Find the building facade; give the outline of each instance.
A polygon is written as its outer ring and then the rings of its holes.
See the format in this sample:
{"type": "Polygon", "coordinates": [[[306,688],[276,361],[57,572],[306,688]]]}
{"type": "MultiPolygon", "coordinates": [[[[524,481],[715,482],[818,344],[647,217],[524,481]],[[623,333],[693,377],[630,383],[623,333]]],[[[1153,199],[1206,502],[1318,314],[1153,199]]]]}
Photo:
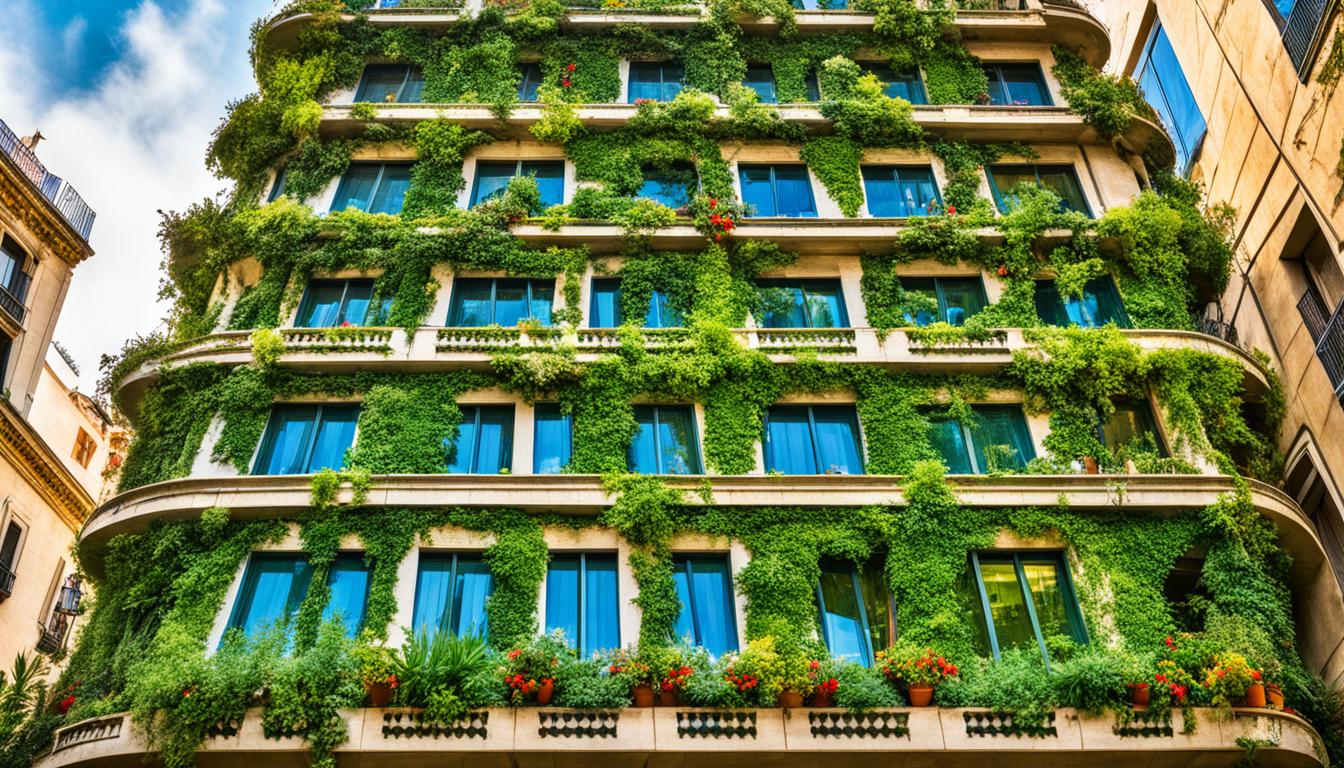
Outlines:
{"type": "Polygon", "coordinates": [[[63,445],[49,443],[39,423],[48,415],[45,408],[35,409],[43,394],[47,353],[74,267],[93,254],[87,241],[93,215],[73,188],[46,170],[30,147],[35,141],[19,138],[0,121],[0,267],[0,380],[5,396],[0,403],[0,553],[0,655],[7,667],[20,652],[59,653],[66,645],[73,616],[62,602],[62,589],[76,573],[70,554],[76,533],[94,508],[96,490],[81,483],[65,462],[63,445]]]}
{"type": "Polygon", "coordinates": [[[167,764],[442,764],[814,765],[845,751],[885,764],[1039,763],[1106,764],[1131,754],[1153,762],[1231,762],[1248,750],[1264,765],[1324,765],[1341,747],[1334,683],[1344,604],[1321,528],[1279,484],[1284,425],[1325,419],[1263,339],[1204,322],[1239,287],[1237,218],[1179,175],[1199,151],[1127,82],[1100,71],[1115,55],[1106,24],[1073,0],[708,3],[342,3],[298,2],[265,23],[256,41],[259,94],[233,105],[208,161],[238,184],[227,206],[209,200],[165,219],[168,274],[178,292],[172,333],[128,354],[113,372],[113,392],[136,429],[116,494],[101,504],[80,535],[80,554],[100,592],[64,681],[75,699],[40,766],[137,764],[153,752],[167,764]]]}

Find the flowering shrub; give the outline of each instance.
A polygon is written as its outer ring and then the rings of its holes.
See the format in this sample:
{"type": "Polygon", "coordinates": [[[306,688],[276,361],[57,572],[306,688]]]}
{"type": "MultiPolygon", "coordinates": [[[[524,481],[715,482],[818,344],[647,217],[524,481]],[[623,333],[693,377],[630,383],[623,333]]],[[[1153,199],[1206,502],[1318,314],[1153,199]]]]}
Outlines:
{"type": "Polygon", "coordinates": [[[660,683],[659,674],[649,660],[650,654],[626,649],[617,649],[608,656],[608,674],[624,676],[629,680],[631,686],[655,686],[660,683]]]}
{"type": "Polygon", "coordinates": [[[1226,652],[1215,655],[1213,665],[1206,671],[1203,684],[1210,692],[1213,704],[1220,707],[1231,707],[1236,700],[1245,696],[1251,685],[1261,681],[1261,673],[1251,667],[1243,655],[1232,652],[1226,652]]]}
{"type": "Polygon", "coordinates": [[[819,660],[811,660],[808,665],[809,669],[808,676],[810,680],[814,695],[832,697],[837,693],[839,686],[838,678],[841,673],[842,664],[830,658],[826,658],[819,660]]]}
{"type": "Polygon", "coordinates": [[[739,221],[746,213],[746,207],[734,201],[701,195],[696,197],[691,203],[690,208],[697,230],[718,242],[731,236],[739,221]]]}
{"type": "Polygon", "coordinates": [[[501,672],[508,688],[511,702],[516,706],[535,699],[537,692],[542,686],[554,683],[562,657],[572,657],[574,653],[565,642],[562,633],[557,632],[535,638],[525,645],[508,651],[501,672]]]}
{"type": "Polygon", "coordinates": [[[937,686],[948,678],[955,677],[958,673],[957,666],[949,662],[932,648],[917,648],[901,646],[877,652],[876,657],[878,667],[889,680],[900,685],[911,686],[937,686]]]}
{"type": "Polygon", "coordinates": [[[361,635],[359,644],[353,649],[352,653],[359,665],[361,682],[367,685],[389,684],[395,691],[399,684],[399,679],[395,673],[396,655],[393,650],[373,641],[372,633],[366,632],[361,635]]]}

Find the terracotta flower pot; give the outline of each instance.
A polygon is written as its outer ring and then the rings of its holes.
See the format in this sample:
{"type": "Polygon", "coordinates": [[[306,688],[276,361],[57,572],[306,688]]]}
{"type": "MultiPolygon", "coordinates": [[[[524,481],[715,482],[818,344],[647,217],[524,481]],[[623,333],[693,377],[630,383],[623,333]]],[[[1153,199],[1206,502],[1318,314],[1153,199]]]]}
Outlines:
{"type": "Polygon", "coordinates": [[[1096,458],[1091,456],[1083,456],[1083,463],[1086,474],[1094,475],[1099,474],[1100,470],[1099,464],[1096,458]]]}
{"type": "Polygon", "coordinates": [[[549,678],[542,681],[537,689],[536,696],[536,703],[541,706],[549,705],[552,699],[554,692],[554,680],[549,678]]]}
{"type": "Polygon", "coordinates": [[[801,694],[790,689],[782,689],[778,695],[777,700],[777,705],[783,708],[796,708],[801,707],[803,702],[801,694]]]}
{"type": "Polygon", "coordinates": [[[929,685],[913,685],[908,688],[908,695],[912,706],[917,707],[926,707],[930,705],[932,701],[934,690],[933,686],[929,685]]]}
{"type": "Polygon", "coordinates": [[[680,691],[676,688],[669,690],[664,690],[659,692],[658,697],[657,706],[664,707],[677,707],[682,706],[680,691]]]}
{"type": "Polygon", "coordinates": [[[828,693],[814,692],[809,701],[809,706],[816,708],[826,708],[834,706],[833,695],[828,693]]]}
{"type": "Polygon", "coordinates": [[[391,702],[393,696],[394,690],[391,685],[385,682],[381,683],[373,683],[366,681],[363,684],[371,706],[375,708],[383,708],[388,706],[391,702]]]}
{"type": "Polygon", "coordinates": [[[654,706],[654,692],[651,686],[643,685],[645,686],[636,686],[632,688],[633,703],[634,707],[641,708],[646,708],[654,706]]]}
{"type": "Polygon", "coordinates": [[[1263,708],[1267,706],[1265,684],[1256,682],[1251,684],[1243,698],[1238,701],[1238,705],[1244,707],[1263,708]]]}
{"type": "Polygon", "coordinates": [[[1135,684],[1127,686],[1130,691],[1132,704],[1136,707],[1145,708],[1149,706],[1151,699],[1151,693],[1149,685],[1145,683],[1143,684],[1135,684]]]}
{"type": "Polygon", "coordinates": [[[1277,684],[1271,683],[1265,685],[1267,699],[1270,707],[1279,710],[1283,710],[1285,706],[1285,701],[1283,693],[1281,689],[1277,684]]]}

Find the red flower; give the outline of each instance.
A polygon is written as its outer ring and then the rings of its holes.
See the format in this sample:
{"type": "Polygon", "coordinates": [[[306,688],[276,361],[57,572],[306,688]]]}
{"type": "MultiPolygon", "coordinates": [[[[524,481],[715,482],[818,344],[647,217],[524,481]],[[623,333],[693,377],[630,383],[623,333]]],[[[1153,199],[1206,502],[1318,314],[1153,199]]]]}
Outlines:
{"type": "Polygon", "coordinates": [[[1187,686],[1181,685],[1171,685],[1171,694],[1178,703],[1183,703],[1186,698],[1188,690],[1187,686]]]}
{"type": "Polygon", "coordinates": [[[717,242],[722,240],[722,233],[716,233],[715,236],[715,241],[717,242]]]}
{"type": "Polygon", "coordinates": [[[192,689],[188,688],[183,690],[182,694],[184,698],[189,697],[191,694],[191,690],[192,689]]]}
{"type": "Polygon", "coordinates": [[[1252,679],[1257,682],[1261,681],[1262,677],[1259,671],[1252,670],[1251,675],[1252,679]]]}
{"type": "Polygon", "coordinates": [[[1169,649],[1174,649],[1175,645],[1174,640],[1171,636],[1167,636],[1164,641],[1166,645],[1169,649]]]}
{"type": "Polygon", "coordinates": [[[816,660],[812,660],[810,663],[810,667],[813,671],[819,669],[820,663],[816,660]]]}
{"type": "Polygon", "coordinates": [[[562,86],[566,88],[571,87],[572,83],[571,82],[567,77],[566,79],[562,80],[562,86]]]}
{"type": "Polygon", "coordinates": [[[342,327],[351,327],[351,323],[348,321],[344,321],[341,326],[342,327]]]}
{"type": "Polygon", "coordinates": [[[999,277],[1006,277],[1008,274],[1008,270],[1005,264],[998,267],[997,273],[999,277]]]}
{"type": "Polygon", "coordinates": [[[574,72],[576,69],[576,63],[570,63],[566,65],[566,72],[574,72]]]}
{"type": "Polygon", "coordinates": [[[388,678],[387,682],[389,686],[393,689],[398,688],[399,684],[398,678],[395,674],[391,674],[388,678]]]}
{"type": "Polygon", "coordinates": [[[719,205],[717,199],[710,197],[708,202],[711,208],[715,208],[719,205]]]}
{"type": "Polygon", "coordinates": [[[947,207],[947,213],[950,215],[956,215],[957,212],[954,204],[949,204],[947,207]]]}

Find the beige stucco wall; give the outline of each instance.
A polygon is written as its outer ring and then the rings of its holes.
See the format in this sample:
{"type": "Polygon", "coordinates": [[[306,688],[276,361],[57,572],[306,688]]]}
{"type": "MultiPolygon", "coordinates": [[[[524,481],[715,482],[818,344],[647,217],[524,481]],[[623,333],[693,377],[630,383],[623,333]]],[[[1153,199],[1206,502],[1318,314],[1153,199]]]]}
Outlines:
{"type": "Polygon", "coordinates": [[[26,481],[16,468],[4,458],[0,458],[0,532],[7,529],[11,520],[16,520],[26,529],[14,569],[16,575],[12,595],[0,602],[0,668],[7,672],[17,654],[33,649],[39,637],[38,623],[48,620],[60,583],[74,570],[70,552],[76,532],[54,512],[36,489],[26,481]]]}
{"type": "Polygon", "coordinates": [[[33,396],[33,403],[28,415],[28,421],[61,460],[63,465],[95,500],[105,497],[108,483],[103,476],[110,454],[110,441],[115,431],[111,424],[78,402],[79,395],[72,399],[72,387],[77,377],[54,348],[50,348],[33,396]],[[94,441],[96,448],[86,468],[74,459],[74,449],[79,428],[83,429],[94,441]]]}

